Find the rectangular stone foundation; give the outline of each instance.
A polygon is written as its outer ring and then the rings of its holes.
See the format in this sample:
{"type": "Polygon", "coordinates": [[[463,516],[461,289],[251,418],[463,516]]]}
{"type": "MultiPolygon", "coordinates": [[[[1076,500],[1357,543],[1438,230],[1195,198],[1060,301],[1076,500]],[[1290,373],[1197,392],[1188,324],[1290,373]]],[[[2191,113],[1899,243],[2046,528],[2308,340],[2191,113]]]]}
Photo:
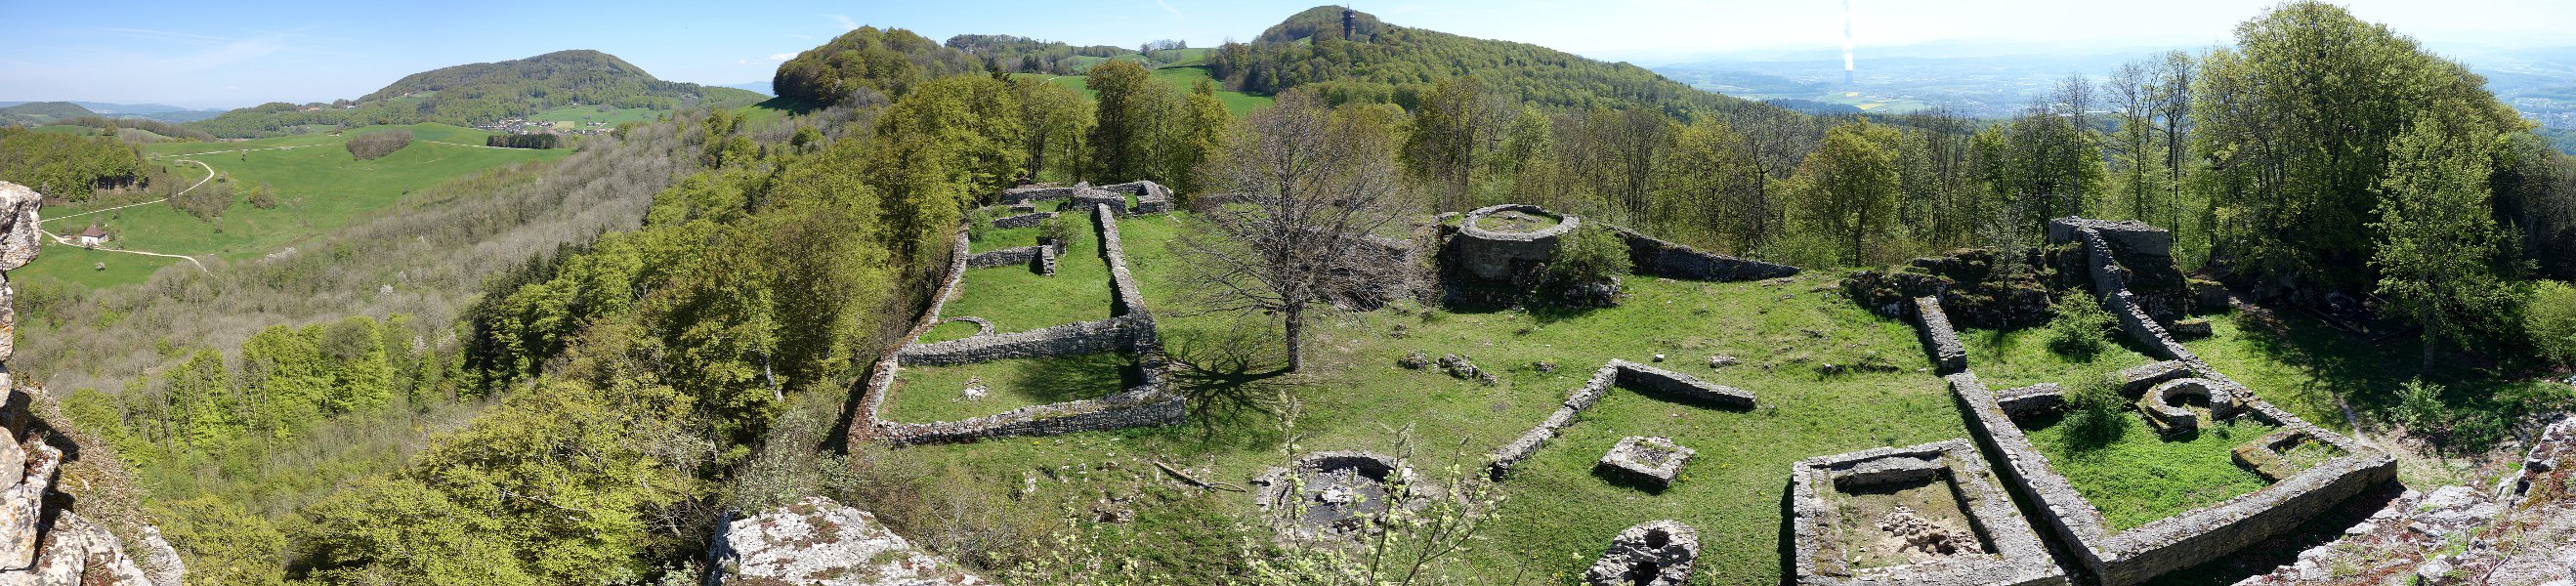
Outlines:
{"type": "Polygon", "coordinates": [[[1795,583],[1810,586],[1875,585],[1955,585],[2034,586],[2066,584],[2066,579],[2031,524],[2024,518],[1971,442],[1958,439],[1901,448],[1882,448],[1806,459],[1793,466],[1791,504],[1795,583]],[[1980,551],[1961,552],[1927,561],[1883,567],[1852,569],[1832,530],[1840,513],[1832,493],[1851,494],[1887,485],[1920,482],[1945,484],[1959,500],[1960,510],[1979,543],[1980,551]]]}

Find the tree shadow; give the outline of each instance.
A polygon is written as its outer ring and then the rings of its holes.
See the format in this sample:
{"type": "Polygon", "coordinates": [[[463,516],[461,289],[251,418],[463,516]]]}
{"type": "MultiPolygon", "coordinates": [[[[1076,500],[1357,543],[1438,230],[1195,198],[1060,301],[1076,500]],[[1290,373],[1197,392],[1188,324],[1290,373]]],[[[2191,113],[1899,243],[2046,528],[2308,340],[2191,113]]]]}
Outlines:
{"type": "Polygon", "coordinates": [[[1131,357],[1116,353],[1099,353],[1029,361],[1012,374],[1013,379],[1007,383],[1038,405],[1079,400],[1106,398],[1128,387],[1135,377],[1128,372],[1136,365],[1131,357]]]}
{"type": "Polygon", "coordinates": [[[2249,577],[2268,573],[2280,567],[2298,563],[2298,553],[2342,538],[2346,530],[2363,522],[2405,491],[2405,487],[2393,479],[2364,489],[2361,493],[2296,526],[2284,533],[2248,545],[2231,554],[2194,566],[2162,575],[2147,583],[2156,586],[2201,585],[2217,586],[2237,583],[2249,577]]]}
{"type": "Polygon", "coordinates": [[[1173,388],[1187,399],[1188,419],[1197,423],[1201,444],[1233,444],[1255,449],[1272,446],[1284,440],[1284,425],[1296,409],[1295,384],[1271,343],[1246,328],[1223,333],[1170,339],[1170,375],[1173,388]]]}

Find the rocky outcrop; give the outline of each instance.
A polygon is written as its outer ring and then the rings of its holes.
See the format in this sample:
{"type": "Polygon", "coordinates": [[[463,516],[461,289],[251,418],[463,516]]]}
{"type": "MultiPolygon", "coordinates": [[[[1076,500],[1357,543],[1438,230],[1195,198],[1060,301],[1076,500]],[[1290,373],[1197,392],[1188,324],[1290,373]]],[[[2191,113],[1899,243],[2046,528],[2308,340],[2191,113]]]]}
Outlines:
{"type": "MultiPolygon", "coordinates": [[[[128,556],[118,537],[66,507],[72,500],[56,493],[56,480],[69,452],[78,453],[75,445],[29,411],[42,394],[41,389],[19,389],[0,365],[0,391],[6,400],[0,411],[0,465],[0,586],[178,586],[182,571],[180,563],[149,525],[144,528],[157,576],[146,574],[135,558],[128,556]]],[[[37,226],[41,195],[20,185],[0,181],[0,272],[21,267],[36,257],[42,235],[37,226]]],[[[11,356],[14,336],[14,291],[0,274],[0,361],[11,356]]]]}
{"type": "Polygon", "coordinates": [[[2441,487],[2430,492],[2405,491],[2336,539],[2298,552],[2293,562],[2240,582],[2239,586],[2411,583],[2426,584],[2564,585],[2576,582],[2576,483],[2567,466],[2576,464],[2576,418],[2551,425],[2533,445],[2518,467],[2505,467],[2479,476],[2493,481],[2441,487]]]}
{"type": "Polygon", "coordinates": [[[833,586],[923,586],[988,584],[986,580],[958,569],[953,563],[920,550],[876,520],[873,514],[849,507],[825,497],[809,497],[780,509],[731,522],[718,537],[717,554],[721,584],[751,586],[782,584],[833,586]]]}

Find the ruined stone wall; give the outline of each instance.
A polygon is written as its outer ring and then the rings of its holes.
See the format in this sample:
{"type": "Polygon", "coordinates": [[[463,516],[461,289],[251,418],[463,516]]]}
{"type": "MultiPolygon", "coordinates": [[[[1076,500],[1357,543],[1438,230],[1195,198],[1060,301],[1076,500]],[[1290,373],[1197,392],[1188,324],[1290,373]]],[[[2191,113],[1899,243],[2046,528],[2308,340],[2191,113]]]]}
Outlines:
{"type": "Polygon", "coordinates": [[[1015,205],[1046,201],[1066,199],[1071,197],[1079,190],[1088,188],[1087,183],[1072,187],[1042,186],[1023,187],[1006,190],[999,195],[999,202],[1003,204],[1015,205]]]}
{"type": "Polygon", "coordinates": [[[1552,214],[1537,206],[1521,204],[1504,204],[1477,209],[1468,213],[1455,235],[1450,237],[1448,248],[1451,261],[1474,277],[1491,280],[1511,279],[1516,263],[1545,262],[1554,258],[1558,240],[1578,228],[1581,222],[1577,216],[1552,214]],[[1496,232],[1480,228],[1479,220],[1488,215],[1508,211],[1555,216],[1561,220],[1558,225],[1530,232],[1496,232]]]}
{"type": "Polygon", "coordinates": [[[1751,409],[1757,401],[1752,393],[1730,387],[1708,383],[1691,376],[1620,359],[1613,359],[1595,372],[1584,385],[1572,391],[1559,408],[1535,427],[1512,441],[1496,449],[1489,457],[1488,476],[1499,481],[1514,466],[1526,459],[1575,420],[1578,414],[1596,404],[1613,385],[1627,384],[1654,393],[1659,399],[1684,401],[1722,409],[1751,409]]]}
{"type": "MultiPolygon", "coordinates": [[[[67,508],[73,497],[59,493],[56,479],[67,457],[77,459],[80,449],[29,410],[44,391],[31,387],[21,390],[4,366],[0,365],[0,431],[7,434],[0,444],[0,585],[85,586],[178,586],[184,571],[178,558],[147,524],[142,543],[153,559],[154,572],[148,575],[116,535],[67,508]]],[[[42,236],[38,226],[42,195],[21,185],[0,181],[0,362],[14,355],[14,292],[4,273],[23,266],[37,257],[42,236]]]]}
{"type": "MultiPolygon", "coordinates": [[[[1110,268],[1113,297],[1112,319],[1078,323],[1037,330],[899,347],[887,352],[868,381],[864,406],[869,436],[896,446],[977,441],[999,437],[1038,436],[1182,423],[1186,410],[1183,398],[1169,391],[1168,361],[1135,280],[1126,263],[1113,206],[1093,204],[1102,260],[1110,268]],[[1140,383],[1110,397],[1027,407],[995,415],[950,422],[908,423],[884,420],[882,407],[902,364],[940,365],[969,364],[1003,359],[1092,354],[1105,352],[1128,352],[1138,360],[1132,373],[1140,383]]],[[[951,296],[967,263],[962,229],[956,247],[958,260],[952,265],[952,277],[939,294],[942,301],[951,296]]],[[[908,339],[916,339],[938,320],[939,303],[935,303],[908,339]]]]}
{"type": "Polygon", "coordinates": [[[972,255],[967,260],[967,267],[973,268],[1002,267],[1016,265],[1030,266],[1041,274],[1053,274],[1053,263],[1049,261],[1058,253],[1054,250],[1054,245],[1037,245],[994,250],[972,255]]]}
{"type": "Polygon", "coordinates": [[[1797,267],[1732,257],[1698,250],[1691,247],[1650,237],[1623,227],[1612,227],[1614,231],[1628,247],[1630,259],[1636,274],[1692,280],[1726,282],[1757,280],[1793,276],[1801,272],[1797,267]]]}
{"type": "Polygon", "coordinates": [[[1936,373],[1945,375],[1962,371],[1967,368],[1967,353],[1947,318],[1938,297],[1923,297],[1915,299],[1916,321],[1919,338],[1933,361],[1936,373]]]}
{"type": "Polygon", "coordinates": [[[1057,212],[1032,212],[998,218],[991,222],[992,226],[998,228],[1026,228],[1039,226],[1045,221],[1057,216],[1057,212]]]}
{"type": "MultiPolygon", "coordinates": [[[[2104,306],[2121,320],[2124,331],[2173,363],[2140,368],[2131,378],[2171,379],[2184,370],[2217,386],[2212,392],[2234,397],[2251,416],[2332,445],[2345,453],[2269,486],[2219,503],[2121,531],[2109,530],[2097,508],[2079,494],[2032,445],[2013,420],[2013,411],[1967,369],[1945,376],[1960,407],[1968,412],[1969,429],[2016,492],[2038,504],[2042,522],[2103,585],[2125,586],[2214,559],[2289,530],[2368,487],[2394,478],[2393,457],[2311,424],[2273,406],[2209,366],[2167,334],[2136,302],[2125,281],[2129,273],[2112,251],[2114,240],[2124,247],[2152,247],[2160,241],[2151,227],[2076,219],[2053,221],[2050,236],[2083,242],[2092,279],[2104,306]]],[[[2036,391],[2015,394],[2045,395],[2036,391]]]]}
{"type": "Polygon", "coordinates": [[[1806,459],[1793,466],[1790,512],[1794,582],[1803,586],[1898,584],[1932,586],[2050,586],[2066,584],[2066,578],[2028,519],[2017,509],[1973,444],[1963,438],[1906,447],[1886,447],[1806,459]],[[1982,534],[1986,551],[1885,567],[1851,568],[1840,555],[1821,555],[1836,541],[1850,538],[1833,530],[1840,512],[1825,495],[1845,488],[1928,478],[1949,483],[1961,499],[1961,511],[1982,534]]]}

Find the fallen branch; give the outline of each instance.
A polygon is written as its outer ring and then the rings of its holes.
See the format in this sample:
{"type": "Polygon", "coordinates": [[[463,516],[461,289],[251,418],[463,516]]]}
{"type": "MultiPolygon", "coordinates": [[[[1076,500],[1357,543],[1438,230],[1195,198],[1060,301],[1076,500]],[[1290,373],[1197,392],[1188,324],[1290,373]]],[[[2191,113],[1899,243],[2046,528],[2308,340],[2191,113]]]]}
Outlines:
{"type": "Polygon", "coordinates": [[[1154,460],[1153,464],[1164,472],[1191,485],[1210,490],[1223,490],[1240,493],[1249,491],[1231,484],[1220,482],[1213,483],[1197,479],[1159,460],[1154,460]]]}

